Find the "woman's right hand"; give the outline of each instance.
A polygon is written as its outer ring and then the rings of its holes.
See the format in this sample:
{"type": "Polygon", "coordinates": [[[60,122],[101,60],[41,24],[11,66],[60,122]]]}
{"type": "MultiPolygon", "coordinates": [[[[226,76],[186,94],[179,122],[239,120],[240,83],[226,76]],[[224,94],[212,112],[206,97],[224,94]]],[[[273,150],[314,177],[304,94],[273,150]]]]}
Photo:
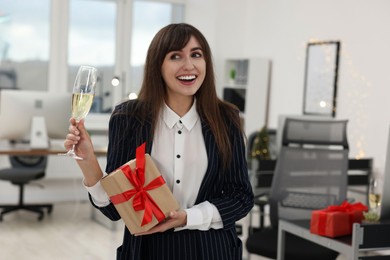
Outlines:
{"type": "Polygon", "coordinates": [[[70,150],[74,144],[75,146],[75,151],[77,155],[83,158],[83,160],[76,160],[82,171],[84,176],[84,182],[86,186],[93,186],[102,178],[103,174],[97,160],[96,156],[95,156],[93,144],[84,124],[84,120],[80,120],[77,124],[75,119],[71,117],[70,121],[69,131],[64,142],[64,147],[68,150],[70,150]]]}
{"type": "Polygon", "coordinates": [[[70,150],[74,144],[75,146],[75,150],[76,154],[85,159],[88,159],[91,155],[94,156],[94,149],[89,135],[86,129],[84,124],[84,120],[79,121],[79,123],[76,123],[76,119],[72,118],[68,121],[70,122],[69,129],[69,133],[68,133],[64,142],[64,146],[66,150],[70,150]]]}

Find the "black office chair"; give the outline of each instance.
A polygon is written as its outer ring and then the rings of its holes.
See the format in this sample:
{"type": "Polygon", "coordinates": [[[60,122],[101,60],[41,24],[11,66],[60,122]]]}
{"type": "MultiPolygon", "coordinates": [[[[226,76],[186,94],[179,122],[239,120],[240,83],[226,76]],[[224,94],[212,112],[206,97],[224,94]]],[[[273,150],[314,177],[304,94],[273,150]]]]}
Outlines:
{"type": "Polygon", "coordinates": [[[24,189],[25,185],[31,181],[43,178],[45,175],[45,171],[47,163],[47,156],[10,156],[10,161],[12,168],[0,169],[0,180],[10,181],[13,184],[19,186],[19,203],[16,205],[0,205],[0,208],[4,208],[3,209],[0,214],[0,221],[2,221],[4,215],[11,212],[22,209],[38,213],[39,214],[38,219],[39,221],[43,219],[44,215],[43,209],[46,208],[49,215],[52,211],[53,205],[51,204],[24,204],[24,189]]]}
{"type": "MultiPolygon", "coordinates": [[[[288,220],[297,219],[310,219],[312,210],[325,208],[329,205],[339,204],[346,199],[347,187],[348,154],[349,150],[346,132],[347,120],[311,120],[286,118],[282,140],[282,147],[278,156],[268,201],[270,208],[270,226],[263,227],[249,235],[246,242],[246,248],[249,253],[275,259],[277,255],[277,249],[278,219],[288,220]]],[[[337,259],[338,253],[288,233],[286,237],[285,259],[307,259],[323,260],[337,259]]]]}

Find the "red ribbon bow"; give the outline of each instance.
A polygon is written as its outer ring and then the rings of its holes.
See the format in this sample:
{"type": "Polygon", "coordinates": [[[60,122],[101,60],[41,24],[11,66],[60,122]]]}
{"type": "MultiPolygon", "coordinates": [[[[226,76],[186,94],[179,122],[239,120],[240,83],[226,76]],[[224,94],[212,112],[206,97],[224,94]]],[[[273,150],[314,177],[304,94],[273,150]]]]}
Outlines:
{"type": "Polygon", "coordinates": [[[345,201],[340,205],[332,205],[327,207],[326,210],[328,212],[345,212],[362,211],[366,211],[369,209],[365,205],[359,202],[352,204],[351,204],[346,201],[345,201]]]}
{"type": "Polygon", "coordinates": [[[120,168],[130,182],[134,188],[126,191],[120,194],[115,195],[110,197],[111,202],[114,204],[119,204],[125,202],[129,200],[134,196],[133,202],[133,207],[135,211],[144,210],[144,214],[143,219],[141,225],[142,226],[151,222],[153,215],[156,217],[159,222],[165,219],[165,215],[164,214],[150,195],[147,191],[157,188],[164,184],[165,184],[165,180],[160,176],[151,181],[148,185],[144,186],[145,180],[145,142],[141,146],[137,147],[136,152],[136,168],[134,172],[127,163],[120,168]]]}

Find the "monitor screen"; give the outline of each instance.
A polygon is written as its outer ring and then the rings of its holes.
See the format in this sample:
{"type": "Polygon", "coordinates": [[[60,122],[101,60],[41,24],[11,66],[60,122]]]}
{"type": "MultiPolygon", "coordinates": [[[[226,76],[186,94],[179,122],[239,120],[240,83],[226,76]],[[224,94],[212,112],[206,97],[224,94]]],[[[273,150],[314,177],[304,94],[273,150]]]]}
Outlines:
{"type": "Polygon", "coordinates": [[[223,99],[237,106],[238,108],[241,112],[245,112],[245,99],[246,91],[245,89],[235,88],[229,88],[225,87],[223,91],[223,99]]]}
{"type": "Polygon", "coordinates": [[[30,141],[30,135],[33,118],[39,118],[44,120],[47,136],[52,139],[56,139],[65,138],[69,127],[69,120],[71,113],[71,94],[42,91],[20,90],[2,89],[0,92],[0,139],[5,139],[17,141],[30,141]]]}

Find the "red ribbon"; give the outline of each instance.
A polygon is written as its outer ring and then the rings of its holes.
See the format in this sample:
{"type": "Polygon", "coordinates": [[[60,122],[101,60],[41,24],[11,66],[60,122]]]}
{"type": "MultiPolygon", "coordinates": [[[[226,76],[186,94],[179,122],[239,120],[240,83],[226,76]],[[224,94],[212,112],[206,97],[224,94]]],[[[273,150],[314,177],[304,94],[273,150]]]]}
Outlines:
{"type": "Polygon", "coordinates": [[[367,211],[368,209],[368,207],[363,204],[359,202],[352,204],[349,203],[345,201],[340,205],[332,205],[327,207],[326,210],[328,212],[333,212],[337,211],[340,212],[345,212],[362,211],[367,211]]]}
{"type": "Polygon", "coordinates": [[[150,195],[147,191],[157,188],[164,184],[165,184],[165,180],[160,176],[151,181],[148,185],[144,186],[145,180],[145,142],[141,146],[137,147],[136,152],[136,168],[134,172],[128,164],[123,165],[120,169],[125,175],[134,188],[126,191],[120,194],[115,195],[110,197],[111,202],[114,204],[119,204],[125,202],[129,200],[134,196],[133,203],[133,207],[135,211],[144,210],[144,214],[143,219],[141,225],[142,226],[151,222],[153,215],[156,217],[159,222],[165,219],[165,215],[164,214],[150,195]]]}
{"type": "MultiPolygon", "coordinates": [[[[367,211],[368,207],[363,204],[359,202],[352,204],[349,203],[345,201],[340,205],[333,205],[329,206],[325,209],[320,212],[318,225],[319,231],[318,229],[319,234],[325,234],[326,226],[326,221],[328,216],[327,213],[332,212],[342,212],[349,213],[357,211],[367,211]]],[[[355,222],[355,218],[354,214],[349,214],[349,224],[351,224],[355,222]]]]}

